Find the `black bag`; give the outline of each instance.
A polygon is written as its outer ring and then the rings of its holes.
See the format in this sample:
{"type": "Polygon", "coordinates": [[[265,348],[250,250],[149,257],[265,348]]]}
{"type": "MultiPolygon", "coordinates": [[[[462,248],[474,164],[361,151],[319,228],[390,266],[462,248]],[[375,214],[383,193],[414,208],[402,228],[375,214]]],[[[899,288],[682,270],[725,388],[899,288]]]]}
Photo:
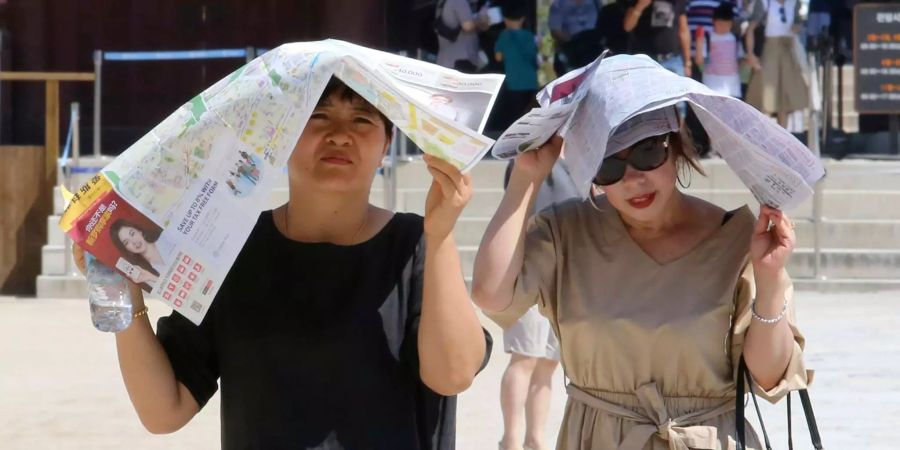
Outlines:
{"type": "Polygon", "coordinates": [[[442,20],[442,14],[446,0],[438,0],[435,10],[434,30],[437,35],[446,39],[452,42],[455,42],[461,31],[461,27],[450,27],[442,20]]]}
{"type": "Polygon", "coordinates": [[[560,46],[560,51],[566,56],[569,69],[573,70],[591,63],[601,54],[603,50],[601,33],[595,28],[591,28],[583,31],[571,37],[569,41],[560,46]]]}
{"type": "Polygon", "coordinates": [[[598,0],[593,0],[593,4],[599,17],[593,27],[582,31],[570,37],[569,41],[560,44],[557,48],[554,64],[554,68],[559,76],[570,71],[584,66],[594,61],[603,52],[603,30],[598,29],[601,19],[601,8],[598,0]]]}
{"type": "MultiPolygon", "coordinates": [[[[746,450],[745,429],[745,380],[752,380],[743,356],[741,356],[737,376],[736,415],[737,444],[736,450],[746,450]]],[[[797,390],[801,400],[810,434],[813,447],[818,450],[823,450],[821,439],[807,389],[797,390]]],[[[766,450],[772,450],[769,438],[760,411],[755,393],[750,389],[751,398],[757,413],[765,444],[766,450]]],[[[792,434],[791,405],[792,392],[788,392],[787,398],[788,449],[793,450],[792,434]]]]}

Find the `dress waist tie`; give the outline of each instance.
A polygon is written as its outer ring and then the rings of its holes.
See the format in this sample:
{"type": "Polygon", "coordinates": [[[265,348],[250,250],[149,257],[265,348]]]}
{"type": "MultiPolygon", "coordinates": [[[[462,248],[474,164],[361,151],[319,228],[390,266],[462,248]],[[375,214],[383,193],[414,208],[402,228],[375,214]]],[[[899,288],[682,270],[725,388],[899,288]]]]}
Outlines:
{"type": "Polygon", "coordinates": [[[655,383],[648,383],[636,390],[635,394],[644,414],[636,412],[617,404],[598,398],[571,384],[567,385],[567,392],[570,398],[583,404],[611,415],[638,423],[626,435],[616,450],[641,450],[654,434],[658,434],[663,440],[667,441],[670,450],[688,450],[692,449],[714,450],[718,448],[717,427],[695,425],[734,410],[736,402],[732,399],[727,399],[720,405],[676,417],[670,418],[661,394],[655,383]]]}

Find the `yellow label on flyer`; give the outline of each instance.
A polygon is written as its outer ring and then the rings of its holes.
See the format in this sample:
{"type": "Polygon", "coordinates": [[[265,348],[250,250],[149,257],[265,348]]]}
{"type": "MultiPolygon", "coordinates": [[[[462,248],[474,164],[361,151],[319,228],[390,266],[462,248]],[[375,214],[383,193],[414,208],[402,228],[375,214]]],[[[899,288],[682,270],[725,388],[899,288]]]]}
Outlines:
{"type": "Polygon", "coordinates": [[[98,174],[80,188],[77,192],[73,193],[71,198],[63,214],[59,224],[60,228],[65,232],[69,232],[74,224],[83,213],[93,205],[93,203],[106,194],[112,191],[112,186],[104,176],[98,174]]]}

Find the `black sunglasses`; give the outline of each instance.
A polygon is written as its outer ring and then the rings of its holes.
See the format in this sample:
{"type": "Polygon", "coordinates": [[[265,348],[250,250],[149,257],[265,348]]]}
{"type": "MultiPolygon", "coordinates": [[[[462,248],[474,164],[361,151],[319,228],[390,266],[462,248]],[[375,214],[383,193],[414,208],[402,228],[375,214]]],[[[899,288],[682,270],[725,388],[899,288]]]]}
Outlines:
{"type": "Polygon", "coordinates": [[[633,145],[627,158],[611,156],[604,159],[594,179],[594,184],[601,186],[607,186],[619,182],[624,176],[628,165],[639,171],[650,171],[658,168],[664,164],[668,158],[669,134],[666,134],[645,139],[633,145]]]}

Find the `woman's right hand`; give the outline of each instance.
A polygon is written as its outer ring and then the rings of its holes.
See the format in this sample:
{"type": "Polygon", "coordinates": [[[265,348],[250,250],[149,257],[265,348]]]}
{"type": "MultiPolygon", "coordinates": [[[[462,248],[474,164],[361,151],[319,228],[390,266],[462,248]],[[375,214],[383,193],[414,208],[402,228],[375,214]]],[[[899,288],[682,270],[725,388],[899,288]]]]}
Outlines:
{"type": "Polygon", "coordinates": [[[134,267],[135,274],[128,278],[134,283],[139,285],[146,283],[154,284],[158,281],[158,277],[152,273],[140,267],[134,267]]]}
{"type": "Polygon", "coordinates": [[[512,304],[515,282],[523,266],[524,258],[524,243],[527,225],[540,186],[550,173],[562,151],[563,141],[561,137],[554,135],[540,147],[517,156],[506,191],[484,234],[475,259],[472,284],[472,298],[478,306],[488,311],[503,311],[512,304]]]}
{"type": "Polygon", "coordinates": [[[534,150],[522,153],[515,159],[514,170],[524,175],[532,182],[540,183],[544,181],[550,173],[561,152],[564,141],[560,136],[554,135],[544,144],[534,150]]]}
{"type": "MultiPolygon", "coordinates": [[[[136,285],[149,282],[154,283],[158,281],[158,277],[147,271],[138,267],[138,275],[133,280],[129,277],[125,277],[126,284],[127,284],[133,293],[135,290],[140,291],[140,289],[136,289],[136,285]]],[[[72,243],[72,255],[76,266],[83,275],[87,275],[85,252],[79,245],[72,243]]]]}
{"type": "MultiPolygon", "coordinates": [[[[200,408],[190,391],[175,378],[170,359],[153,332],[148,316],[144,315],[141,320],[133,320],[131,326],[115,334],[120,370],[132,403],[142,423],[147,430],[157,434],[174,432],[182,427],[196,415],[200,408]]],[[[145,308],[143,293],[141,289],[126,277],[125,282],[130,292],[133,311],[138,312],[145,308]]],[[[72,243],[72,254],[75,264],[82,273],[86,274],[86,265],[85,252],[79,245],[72,243]]],[[[147,271],[141,270],[142,274],[153,275],[147,271]]]]}
{"type": "Polygon", "coordinates": [[[83,275],[86,275],[86,265],[85,252],[78,244],[72,243],[72,255],[76,266],[83,275]]]}

